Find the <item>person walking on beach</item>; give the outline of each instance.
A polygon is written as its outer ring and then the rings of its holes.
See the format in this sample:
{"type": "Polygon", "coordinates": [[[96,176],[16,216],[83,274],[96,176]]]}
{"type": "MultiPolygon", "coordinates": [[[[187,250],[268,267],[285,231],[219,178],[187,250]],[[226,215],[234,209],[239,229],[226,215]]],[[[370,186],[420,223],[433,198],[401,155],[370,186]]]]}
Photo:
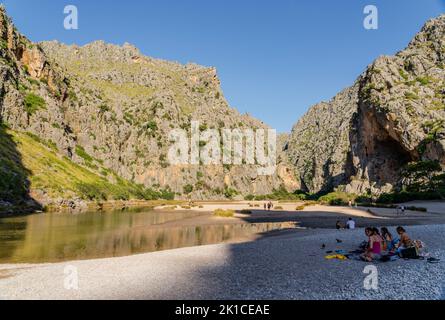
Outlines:
{"type": "Polygon", "coordinates": [[[401,214],[402,216],[405,215],[405,211],[406,209],[404,205],[402,205],[400,209],[401,209],[401,214]]]}
{"type": "Polygon", "coordinates": [[[270,211],[272,207],[272,205],[270,201],[267,205],[268,210],[270,211]]]}
{"type": "Polygon", "coordinates": [[[401,205],[397,206],[397,216],[402,215],[404,215],[406,210],[406,207],[404,205],[401,205]]]}

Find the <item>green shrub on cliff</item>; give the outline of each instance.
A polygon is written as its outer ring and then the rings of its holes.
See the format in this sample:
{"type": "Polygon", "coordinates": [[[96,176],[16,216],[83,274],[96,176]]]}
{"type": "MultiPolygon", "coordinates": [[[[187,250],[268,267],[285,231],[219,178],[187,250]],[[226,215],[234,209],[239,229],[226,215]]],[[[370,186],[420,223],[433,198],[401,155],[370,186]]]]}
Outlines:
{"type": "Polygon", "coordinates": [[[30,116],[34,114],[38,111],[46,108],[46,103],[44,99],[32,93],[30,93],[26,95],[25,100],[25,109],[28,115],[30,116]]]}
{"type": "Polygon", "coordinates": [[[76,155],[77,155],[87,162],[93,162],[94,158],[87,153],[83,147],[78,145],[77,147],[76,145],[75,151],[76,155]]]}

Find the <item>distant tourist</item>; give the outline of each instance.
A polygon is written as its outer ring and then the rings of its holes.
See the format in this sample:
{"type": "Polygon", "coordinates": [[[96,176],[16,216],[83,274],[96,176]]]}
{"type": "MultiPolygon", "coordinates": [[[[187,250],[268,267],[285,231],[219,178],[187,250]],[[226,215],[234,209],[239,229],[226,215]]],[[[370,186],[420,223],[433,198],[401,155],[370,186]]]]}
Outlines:
{"type": "Polygon", "coordinates": [[[401,206],[397,206],[397,215],[404,215],[405,213],[406,207],[403,205],[399,205],[401,206]]]}
{"type": "Polygon", "coordinates": [[[264,210],[267,210],[267,203],[264,203],[264,210]]]}
{"type": "Polygon", "coordinates": [[[270,201],[267,205],[268,210],[270,211],[272,207],[272,203],[270,201]]]}
{"type": "Polygon", "coordinates": [[[341,230],[343,227],[340,221],[337,221],[336,224],[336,228],[337,230],[341,230]]]}
{"type": "Polygon", "coordinates": [[[348,205],[349,203],[349,207],[352,207],[353,205],[352,201],[350,199],[348,205]]]}
{"type": "Polygon", "coordinates": [[[354,220],[351,218],[350,217],[346,224],[346,228],[352,230],[354,230],[356,228],[356,224],[354,220]]]}

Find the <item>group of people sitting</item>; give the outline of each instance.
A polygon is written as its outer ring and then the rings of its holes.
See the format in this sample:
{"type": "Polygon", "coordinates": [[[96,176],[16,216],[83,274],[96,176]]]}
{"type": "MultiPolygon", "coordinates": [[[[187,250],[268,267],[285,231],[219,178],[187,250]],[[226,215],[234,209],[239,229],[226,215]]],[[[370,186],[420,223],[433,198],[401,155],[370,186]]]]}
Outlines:
{"type": "Polygon", "coordinates": [[[380,230],[374,227],[369,227],[365,229],[365,233],[368,238],[368,241],[364,249],[365,249],[364,253],[361,256],[362,259],[369,262],[381,259],[384,254],[392,256],[398,256],[403,257],[403,251],[416,246],[415,242],[412,240],[403,227],[397,227],[396,232],[397,230],[398,237],[394,237],[386,227],[381,228],[380,230]]]}

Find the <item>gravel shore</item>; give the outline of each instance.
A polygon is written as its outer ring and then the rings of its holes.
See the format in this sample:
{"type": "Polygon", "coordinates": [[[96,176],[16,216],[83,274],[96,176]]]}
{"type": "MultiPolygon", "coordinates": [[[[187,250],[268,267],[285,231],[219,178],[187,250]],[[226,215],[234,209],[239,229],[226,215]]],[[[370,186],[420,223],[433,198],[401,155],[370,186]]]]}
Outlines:
{"type": "MultiPolygon", "coordinates": [[[[445,280],[444,263],[432,264],[420,260],[388,262],[375,264],[379,273],[379,290],[365,290],[363,283],[366,276],[363,271],[367,264],[359,261],[325,260],[326,251],[339,249],[352,250],[365,239],[362,229],[351,231],[317,230],[296,231],[265,237],[253,242],[237,244],[223,244],[180,249],[118,258],[38,265],[0,265],[0,299],[442,299],[445,280]],[[64,285],[74,269],[78,276],[78,289],[67,290],[64,285]],[[338,245],[336,239],[340,239],[344,242],[338,245]],[[326,249],[321,249],[321,244],[326,244],[326,249]]],[[[413,238],[422,240],[427,243],[430,252],[433,256],[444,259],[445,225],[409,226],[408,231],[413,238]]]]}

